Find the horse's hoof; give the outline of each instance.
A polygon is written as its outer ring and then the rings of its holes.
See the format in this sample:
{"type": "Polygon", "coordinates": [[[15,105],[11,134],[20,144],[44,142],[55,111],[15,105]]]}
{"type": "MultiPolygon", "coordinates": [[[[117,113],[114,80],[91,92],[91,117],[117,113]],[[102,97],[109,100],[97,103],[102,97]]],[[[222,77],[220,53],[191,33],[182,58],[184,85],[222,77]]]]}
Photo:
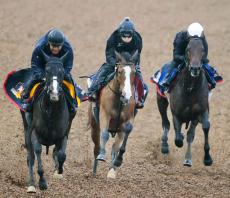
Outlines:
{"type": "Polygon", "coordinates": [[[59,171],[55,170],[54,175],[53,175],[55,179],[63,179],[63,174],[58,174],[58,172],[59,171]]]}
{"type": "Polygon", "coordinates": [[[115,179],[116,177],[116,170],[113,168],[111,168],[108,173],[107,176],[107,178],[111,179],[115,179]]]}
{"type": "Polygon", "coordinates": [[[211,166],[213,163],[213,161],[211,157],[208,159],[204,159],[204,161],[203,161],[205,166],[211,166]]]}
{"type": "Polygon", "coordinates": [[[192,165],[192,160],[188,159],[186,159],[183,164],[184,166],[191,167],[192,165]]]}
{"type": "Polygon", "coordinates": [[[44,180],[40,181],[39,182],[39,189],[42,190],[46,190],[48,187],[47,182],[44,180]]]}
{"type": "Polygon", "coordinates": [[[164,154],[168,154],[169,152],[169,147],[167,146],[162,146],[161,149],[161,153],[164,154]]]}
{"type": "Polygon", "coordinates": [[[96,159],[102,161],[106,161],[105,156],[105,154],[99,154],[96,159]]]}
{"type": "Polygon", "coordinates": [[[27,189],[27,193],[36,193],[36,189],[35,186],[29,186],[27,189]]]}
{"type": "Polygon", "coordinates": [[[123,160],[121,159],[116,159],[113,164],[114,166],[119,167],[121,166],[123,160]]]}
{"type": "Polygon", "coordinates": [[[176,139],[175,141],[175,145],[180,148],[183,147],[183,139],[176,139]]]}

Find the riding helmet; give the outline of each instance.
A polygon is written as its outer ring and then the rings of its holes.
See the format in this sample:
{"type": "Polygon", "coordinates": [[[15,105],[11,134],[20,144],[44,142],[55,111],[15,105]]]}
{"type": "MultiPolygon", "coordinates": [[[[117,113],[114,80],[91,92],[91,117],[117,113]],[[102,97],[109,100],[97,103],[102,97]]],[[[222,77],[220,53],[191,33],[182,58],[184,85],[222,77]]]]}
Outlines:
{"type": "Polygon", "coordinates": [[[54,46],[62,46],[64,42],[65,38],[63,32],[57,29],[54,29],[50,31],[48,35],[48,40],[49,44],[53,45],[54,46]]]}
{"type": "Polygon", "coordinates": [[[118,29],[120,36],[128,36],[132,37],[134,33],[135,29],[134,23],[131,21],[129,17],[125,17],[123,21],[120,24],[118,29]]]}
{"type": "Polygon", "coordinates": [[[188,35],[192,37],[196,36],[201,37],[203,34],[203,28],[200,23],[195,22],[195,23],[190,24],[187,29],[188,35]]]}

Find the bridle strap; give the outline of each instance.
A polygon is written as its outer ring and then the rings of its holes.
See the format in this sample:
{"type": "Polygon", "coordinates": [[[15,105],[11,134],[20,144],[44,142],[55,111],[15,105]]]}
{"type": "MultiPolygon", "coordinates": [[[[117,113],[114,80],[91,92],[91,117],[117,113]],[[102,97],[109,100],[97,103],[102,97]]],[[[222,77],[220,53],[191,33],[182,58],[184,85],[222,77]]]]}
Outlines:
{"type": "Polygon", "coordinates": [[[108,85],[109,89],[116,95],[120,96],[122,94],[119,90],[119,92],[117,92],[111,88],[109,84],[108,85]]]}

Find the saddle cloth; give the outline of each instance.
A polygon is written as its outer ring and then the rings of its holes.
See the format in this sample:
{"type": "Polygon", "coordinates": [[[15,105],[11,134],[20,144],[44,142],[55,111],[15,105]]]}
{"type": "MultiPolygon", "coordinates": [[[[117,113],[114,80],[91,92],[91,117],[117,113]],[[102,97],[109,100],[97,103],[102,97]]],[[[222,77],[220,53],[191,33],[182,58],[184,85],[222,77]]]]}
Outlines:
{"type": "MultiPolygon", "coordinates": [[[[32,74],[31,68],[26,68],[28,69],[24,69],[17,71],[13,71],[8,73],[5,79],[3,87],[5,94],[10,101],[11,102],[18,108],[22,110],[23,110],[22,106],[21,105],[21,93],[23,92],[24,88],[23,86],[24,84],[32,74]]],[[[83,100],[84,102],[85,100],[85,93],[81,88],[80,86],[76,85],[75,84],[76,88],[75,89],[73,84],[65,80],[63,82],[63,88],[65,92],[65,96],[66,96],[68,101],[70,102],[76,99],[76,104],[78,108],[83,100]],[[76,89],[76,93],[75,95],[75,91],[76,89]]],[[[44,84],[44,82],[36,82],[38,83],[34,84],[30,92],[29,96],[29,100],[33,101],[32,100],[39,95],[39,93],[43,90],[44,84]]]]}

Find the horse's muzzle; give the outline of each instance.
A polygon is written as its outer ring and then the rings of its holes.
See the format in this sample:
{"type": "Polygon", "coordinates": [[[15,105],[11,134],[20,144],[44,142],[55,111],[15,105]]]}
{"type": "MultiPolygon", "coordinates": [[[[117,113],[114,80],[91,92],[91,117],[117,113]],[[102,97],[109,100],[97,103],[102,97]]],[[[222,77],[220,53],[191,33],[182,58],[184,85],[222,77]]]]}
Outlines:
{"type": "Polygon", "coordinates": [[[59,94],[57,93],[50,93],[50,100],[56,102],[59,100],[59,94]]]}
{"type": "Polygon", "coordinates": [[[191,65],[190,68],[190,72],[192,77],[196,77],[199,76],[201,68],[201,66],[195,66],[191,65]]]}
{"type": "Polygon", "coordinates": [[[130,100],[132,97],[132,95],[129,99],[122,95],[121,95],[120,99],[122,103],[123,106],[124,104],[124,106],[128,104],[129,104],[130,100]]]}
{"type": "Polygon", "coordinates": [[[129,101],[129,100],[122,95],[120,98],[121,101],[123,105],[127,105],[129,101]]]}

